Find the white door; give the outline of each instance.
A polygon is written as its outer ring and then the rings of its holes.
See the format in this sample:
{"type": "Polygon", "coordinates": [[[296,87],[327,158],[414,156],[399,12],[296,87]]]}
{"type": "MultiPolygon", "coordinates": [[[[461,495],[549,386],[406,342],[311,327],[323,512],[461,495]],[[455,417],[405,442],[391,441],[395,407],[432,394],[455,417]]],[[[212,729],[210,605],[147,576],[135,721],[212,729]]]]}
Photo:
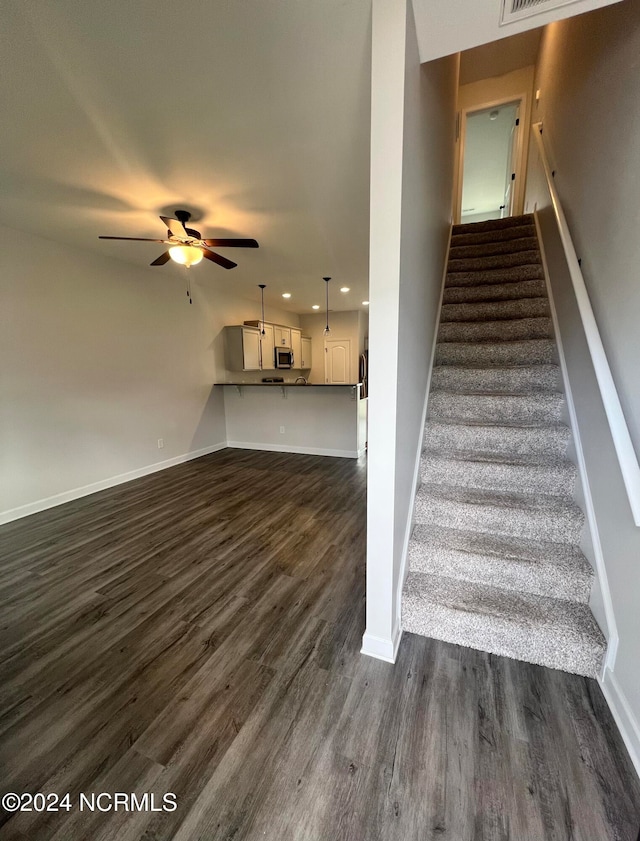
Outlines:
{"type": "Polygon", "coordinates": [[[348,384],[353,382],[350,369],[351,353],[351,343],[350,339],[325,339],[324,343],[325,355],[325,383],[332,384],[348,384]]]}

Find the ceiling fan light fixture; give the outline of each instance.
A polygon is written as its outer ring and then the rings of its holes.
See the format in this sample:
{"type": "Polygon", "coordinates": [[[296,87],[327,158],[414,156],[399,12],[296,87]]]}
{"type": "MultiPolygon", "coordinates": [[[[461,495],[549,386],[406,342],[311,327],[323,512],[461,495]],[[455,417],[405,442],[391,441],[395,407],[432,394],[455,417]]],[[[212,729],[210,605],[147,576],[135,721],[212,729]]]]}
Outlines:
{"type": "Polygon", "coordinates": [[[202,249],[194,246],[184,245],[177,245],[169,248],[170,257],[177,263],[189,267],[197,264],[202,261],[204,255],[202,249]]]}

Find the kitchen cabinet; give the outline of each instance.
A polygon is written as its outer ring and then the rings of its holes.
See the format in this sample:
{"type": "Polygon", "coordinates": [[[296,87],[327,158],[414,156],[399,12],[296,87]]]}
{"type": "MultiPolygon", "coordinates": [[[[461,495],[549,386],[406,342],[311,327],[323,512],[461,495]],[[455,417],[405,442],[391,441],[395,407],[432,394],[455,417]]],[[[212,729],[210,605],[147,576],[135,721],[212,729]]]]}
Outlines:
{"type": "Polygon", "coordinates": [[[301,339],[301,354],[300,369],[310,369],[312,366],[312,357],[311,353],[312,343],[311,338],[302,336],[301,339]]]}
{"type": "Polygon", "coordinates": [[[258,328],[243,326],[227,326],[225,330],[225,356],[227,369],[233,371],[261,371],[260,348],[260,332],[258,328]]]}
{"type": "Polygon", "coordinates": [[[275,352],[274,329],[273,324],[264,323],[260,325],[261,366],[263,370],[273,370],[275,367],[275,352]]]}
{"type": "Polygon", "coordinates": [[[291,348],[291,328],[280,325],[274,325],[274,338],[276,346],[280,347],[291,348]]]}
{"type": "Polygon", "coordinates": [[[303,367],[301,363],[302,358],[301,347],[301,332],[298,328],[290,328],[292,357],[293,357],[292,368],[295,369],[300,369],[303,367]]]}

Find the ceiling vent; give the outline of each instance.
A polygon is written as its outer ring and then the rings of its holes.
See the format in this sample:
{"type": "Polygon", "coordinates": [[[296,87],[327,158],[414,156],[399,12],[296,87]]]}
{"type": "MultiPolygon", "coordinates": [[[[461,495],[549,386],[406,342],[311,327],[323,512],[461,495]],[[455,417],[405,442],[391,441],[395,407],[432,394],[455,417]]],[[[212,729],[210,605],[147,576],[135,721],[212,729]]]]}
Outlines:
{"type": "Polygon", "coordinates": [[[501,14],[500,19],[500,25],[503,25],[515,22],[525,18],[545,13],[556,8],[562,7],[578,1],[579,0],[502,0],[501,14]]]}

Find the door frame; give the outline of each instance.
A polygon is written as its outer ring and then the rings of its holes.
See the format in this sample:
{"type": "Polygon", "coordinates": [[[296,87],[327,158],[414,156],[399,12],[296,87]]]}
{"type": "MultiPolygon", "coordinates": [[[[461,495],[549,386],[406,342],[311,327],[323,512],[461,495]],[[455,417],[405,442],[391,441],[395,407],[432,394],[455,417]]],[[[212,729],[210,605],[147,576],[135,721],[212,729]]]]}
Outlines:
{"type": "Polygon", "coordinates": [[[348,348],[348,378],[353,381],[353,377],[351,351],[351,338],[340,338],[329,335],[329,336],[324,337],[323,347],[324,355],[324,378],[325,384],[327,384],[328,372],[327,367],[328,352],[327,345],[327,341],[343,342],[348,348]]]}
{"type": "Polygon", "coordinates": [[[453,214],[454,224],[459,224],[461,219],[462,192],[464,168],[464,154],[466,141],[467,119],[470,114],[513,103],[520,105],[520,119],[515,166],[516,180],[516,185],[514,193],[514,208],[513,215],[522,215],[524,206],[526,171],[527,139],[524,134],[528,129],[526,122],[529,95],[524,90],[523,92],[485,102],[466,106],[458,111],[457,117],[459,129],[458,148],[455,160],[455,173],[454,180],[455,188],[453,214]]]}

